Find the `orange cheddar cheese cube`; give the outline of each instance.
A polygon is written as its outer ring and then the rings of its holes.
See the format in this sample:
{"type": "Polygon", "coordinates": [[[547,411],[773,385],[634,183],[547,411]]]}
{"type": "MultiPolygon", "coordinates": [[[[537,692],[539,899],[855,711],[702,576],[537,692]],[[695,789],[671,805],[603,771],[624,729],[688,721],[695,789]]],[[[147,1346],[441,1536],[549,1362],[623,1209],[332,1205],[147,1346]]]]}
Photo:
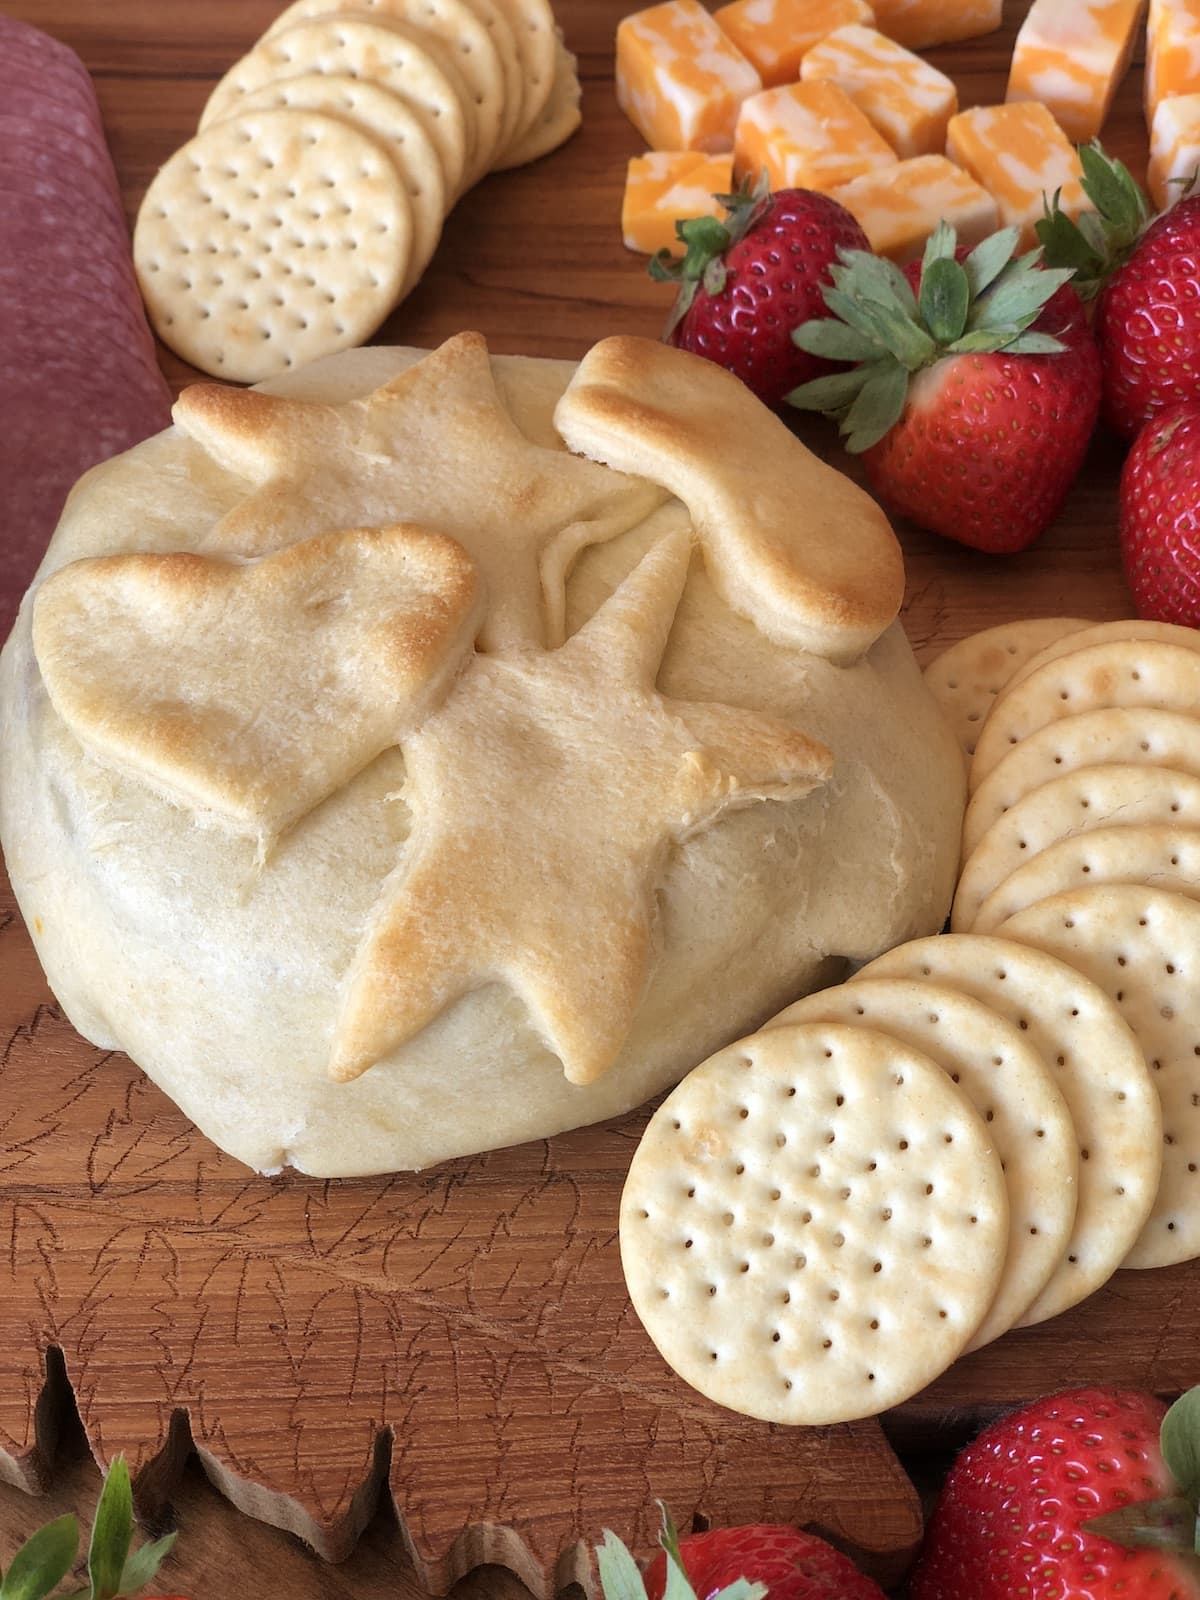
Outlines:
{"type": "Polygon", "coordinates": [[[827,34],[849,23],[872,23],[874,14],[869,0],[735,0],[714,12],[715,19],[759,73],[764,86],[772,87],[797,80],[805,53],[827,34]]]}
{"type": "Polygon", "coordinates": [[[948,123],[957,108],[957,92],[952,81],[924,60],[870,27],[851,25],[834,31],[807,53],[800,69],[803,82],[825,80],[836,84],[853,101],[902,159],[943,151],[948,123]]]}
{"type": "Polygon", "coordinates": [[[926,154],[862,176],[832,191],[832,196],[850,211],[864,229],[873,250],[903,265],[921,254],[925,243],[942,219],[955,227],[960,245],[972,247],[999,227],[997,202],[972,177],[943,156],[926,154]]]}
{"type": "Polygon", "coordinates": [[[771,190],[798,187],[828,191],[868,171],[896,164],[896,155],[848,97],[832,83],[817,81],[769,89],[745,101],[737,124],[734,163],[736,173],[753,180],[765,169],[771,190]]]}
{"type": "Polygon", "coordinates": [[[618,103],[652,149],[663,151],[697,150],[715,153],[731,150],[741,102],[761,89],[759,75],[698,0],[669,0],[624,18],[617,30],[616,82],[618,103]]]}
{"type": "Polygon", "coordinates": [[[732,155],[709,156],[701,152],[653,152],[629,160],[622,210],[622,229],[625,246],[632,251],[652,255],[665,248],[681,255],[683,251],[675,229],[675,221],[706,215],[721,218],[724,210],[714,196],[730,193],[732,186],[732,155]]]}
{"type": "Polygon", "coordinates": [[[1007,101],[1038,101],[1047,107],[1072,142],[1083,143],[1095,139],[1106,119],[1118,86],[1128,68],[1145,0],[1035,0],[1017,36],[1006,94],[1007,101]]]}
{"type": "Polygon", "coordinates": [[[1002,25],[1003,0],[873,0],[876,28],[909,49],[919,50],[946,43],[957,42],[994,31],[1002,25]]]}
{"type": "Polygon", "coordinates": [[[1150,0],[1146,37],[1145,108],[1147,126],[1151,128],[1158,105],[1167,98],[1200,92],[1200,0],[1150,0]]]}
{"type": "Polygon", "coordinates": [[[1024,249],[1036,244],[1034,225],[1044,213],[1044,197],[1061,190],[1061,208],[1073,218],[1088,206],[1080,184],[1081,170],[1078,156],[1049,111],[1038,102],[1019,102],[997,106],[972,108],[950,119],[946,152],[949,158],[970,173],[996,199],[1001,225],[1020,227],[1024,249]]]}
{"type": "Polygon", "coordinates": [[[1151,132],[1151,152],[1147,178],[1147,186],[1158,210],[1166,210],[1191,189],[1192,181],[1200,169],[1200,93],[1168,97],[1160,102],[1154,116],[1151,132]]]}

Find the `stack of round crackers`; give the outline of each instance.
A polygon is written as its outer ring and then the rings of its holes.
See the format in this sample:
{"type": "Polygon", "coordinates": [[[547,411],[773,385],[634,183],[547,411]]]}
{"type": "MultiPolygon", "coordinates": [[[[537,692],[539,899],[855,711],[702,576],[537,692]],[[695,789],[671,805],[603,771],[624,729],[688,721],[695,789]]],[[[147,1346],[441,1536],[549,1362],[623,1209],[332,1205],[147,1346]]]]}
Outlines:
{"type": "Polygon", "coordinates": [[[580,124],[577,63],[565,48],[548,0],[294,0],[251,51],[220,80],[202,115],[199,134],[171,158],[153,180],[139,213],[133,255],[148,313],[161,339],[188,362],[218,377],[254,383],[366,339],[418,282],[437,246],[445,216],[458,198],[485,174],[530,162],[559,146],[580,124]]]}
{"type": "Polygon", "coordinates": [[[634,1305],[664,1358],[703,1394],[738,1411],[784,1423],[830,1423],[875,1413],[923,1388],[961,1353],[1074,1307],[1118,1270],[1174,1264],[1200,1255],[1200,720],[1200,634],[1167,625],[1047,619],[977,634],[934,663],[926,677],[956,723],[972,771],[962,874],[949,935],[919,940],[886,953],[842,986],[810,996],[698,1068],[656,1112],[632,1164],[621,1212],[622,1256],[634,1305]]]}

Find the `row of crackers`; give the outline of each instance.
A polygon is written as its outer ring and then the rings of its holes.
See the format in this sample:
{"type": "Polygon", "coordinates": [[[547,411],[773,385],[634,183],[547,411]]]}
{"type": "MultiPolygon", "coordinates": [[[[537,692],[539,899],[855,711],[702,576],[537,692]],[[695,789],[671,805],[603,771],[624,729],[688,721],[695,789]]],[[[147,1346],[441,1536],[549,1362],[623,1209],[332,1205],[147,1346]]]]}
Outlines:
{"type": "Polygon", "coordinates": [[[460,196],[487,173],[531,162],[559,146],[578,127],[580,92],[574,59],[565,48],[548,0],[295,0],[219,82],[203,111],[199,133],[156,174],[141,208],[134,237],[135,264],[148,311],[160,338],[186,360],[215,376],[251,383],[364,341],[418,282],[436,250],[446,215],[460,196]]]}
{"type": "Polygon", "coordinates": [[[655,1113],[633,1163],[621,1207],[622,1259],[635,1308],[666,1361],[704,1395],[743,1413],[785,1423],[829,1423],[877,1413],[919,1391],[962,1353],[1075,1307],[1119,1269],[1170,1265],[1200,1256],[1200,1029],[1195,1010],[1200,954],[1200,635],[1164,624],[1050,619],[992,630],[955,646],[929,668],[927,682],[954,719],[972,770],[963,868],[949,933],[892,949],[842,985],[808,997],[699,1067],[655,1113]]]}

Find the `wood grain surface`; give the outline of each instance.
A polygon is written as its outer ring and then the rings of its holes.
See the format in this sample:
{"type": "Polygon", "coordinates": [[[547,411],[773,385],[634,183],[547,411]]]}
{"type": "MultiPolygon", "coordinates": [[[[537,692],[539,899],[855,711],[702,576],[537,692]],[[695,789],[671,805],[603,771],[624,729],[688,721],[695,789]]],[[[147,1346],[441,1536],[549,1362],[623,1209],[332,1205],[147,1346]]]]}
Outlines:
{"type": "MultiPolygon", "coordinates": [[[[176,1522],[183,1537],[164,1579],[185,1592],[416,1598],[483,1561],[506,1563],[468,1576],[456,1594],[511,1600],[584,1575],[581,1544],[608,1522],[647,1548],[653,1495],[665,1494],[682,1515],[724,1519],[765,1513],[817,1523],[893,1577],[919,1529],[915,1496],[875,1425],[788,1434],[741,1421],[694,1398],[662,1366],[628,1310],[614,1247],[616,1192],[640,1118],[415,1176],[330,1185],[294,1177],[258,1180],[208,1146],[127,1061],[84,1045],[54,1008],[5,883],[0,905],[0,1478],[0,1552],[58,1510],[88,1508],[98,1482],[70,1422],[72,1390],[97,1459],[125,1450],[140,1469],[139,1505],[150,1527],[176,1522]],[[291,1532],[250,1521],[224,1503],[195,1462],[243,1509],[291,1532]],[[326,1568],[302,1541],[322,1549],[345,1565],[326,1568]]],[[[424,283],[383,329],[382,340],[429,345],[465,327],[484,331],[494,350],[575,357],[608,332],[655,333],[667,302],[619,241],[624,160],[640,146],[612,97],[612,41],[620,0],[560,0],[558,11],[585,80],[585,128],[564,150],[530,168],[489,178],[459,205],[424,283]]],[[[276,0],[0,0],[0,9],[42,26],[76,48],[94,75],[130,215],[155,168],[189,135],[213,82],[278,12],[276,0]]],[[[1200,1274],[1186,1268],[1121,1276],[1084,1308],[972,1356],[885,1423],[906,1451],[937,1450],[1003,1403],[1074,1380],[1102,1378],[1173,1392],[1196,1377],[1200,1274]]],[[[979,627],[1020,615],[1070,613],[1104,618],[1129,614],[1115,552],[1117,444],[1102,436],[1056,527],[1024,558],[991,561],[903,528],[909,576],[906,624],[922,656],[979,627]]],[[[957,79],[963,105],[999,99],[1023,0],[1009,0],[1003,32],[930,55],[957,79]]],[[[1136,164],[1146,156],[1135,67],[1105,137],[1136,164]]],[[[817,423],[804,436],[844,466],[832,435],[817,423]]],[[[165,351],[164,370],[177,387],[192,374],[165,351]]]]}

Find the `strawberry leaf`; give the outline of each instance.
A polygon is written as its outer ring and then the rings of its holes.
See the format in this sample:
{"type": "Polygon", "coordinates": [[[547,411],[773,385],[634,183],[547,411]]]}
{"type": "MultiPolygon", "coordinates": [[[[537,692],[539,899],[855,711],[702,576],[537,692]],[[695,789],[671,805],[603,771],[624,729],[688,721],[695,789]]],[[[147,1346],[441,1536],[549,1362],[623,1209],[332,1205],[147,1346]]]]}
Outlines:
{"type": "Polygon", "coordinates": [[[836,414],[842,413],[851,405],[870,376],[873,368],[869,365],[862,365],[850,371],[826,375],[809,381],[792,390],[785,398],[788,403],[800,409],[836,414]]]}
{"type": "Polygon", "coordinates": [[[92,1600],[113,1600],[118,1594],[133,1535],[132,1492],[128,1469],[124,1456],[117,1456],[111,1465],[96,1509],[88,1555],[88,1573],[92,1589],[92,1600]]]}
{"type": "Polygon", "coordinates": [[[604,1600],[647,1600],[645,1585],[633,1556],[619,1538],[610,1530],[605,1529],[602,1543],[596,1550],[597,1562],[604,1600]]]}
{"type": "Polygon", "coordinates": [[[120,1586],[116,1594],[122,1597],[137,1595],[152,1581],[163,1561],[173,1548],[177,1535],[173,1532],[156,1541],[143,1546],[128,1557],[123,1568],[120,1586]]]}
{"type": "Polygon", "coordinates": [[[950,343],[964,333],[970,302],[969,281],[962,267],[951,258],[941,257],[924,267],[920,288],[920,307],[921,315],[933,339],[941,343],[950,343]]]}
{"type": "Polygon", "coordinates": [[[852,454],[861,453],[880,441],[902,416],[907,395],[908,373],[899,363],[890,362],[880,364],[867,380],[846,415],[843,427],[846,449],[852,454]]]}
{"type": "Polygon", "coordinates": [[[956,234],[951,226],[943,220],[938,223],[926,242],[922,264],[922,280],[932,264],[937,260],[954,258],[956,247],[956,234]]]}
{"type": "Polygon", "coordinates": [[[1000,347],[1007,353],[1029,355],[1062,354],[1068,347],[1052,335],[1031,331],[1023,331],[1009,342],[1000,347]]]}
{"type": "Polygon", "coordinates": [[[1183,1494],[1194,1508],[1200,1499],[1200,1385],[1189,1390],[1169,1408],[1162,1425],[1160,1438],[1163,1457],[1169,1470],[1183,1494]]]}
{"type": "Polygon", "coordinates": [[[845,289],[848,283],[859,297],[890,308],[896,308],[907,317],[915,317],[917,310],[916,299],[905,275],[889,259],[864,251],[842,250],[838,252],[841,265],[831,269],[831,276],[837,287],[845,289]]]}
{"type": "Polygon", "coordinates": [[[801,325],[792,332],[791,339],[797,347],[809,353],[826,359],[838,361],[859,361],[873,359],[882,352],[878,341],[842,323],[829,318],[818,318],[801,325]]]}
{"type": "Polygon", "coordinates": [[[962,264],[967,277],[973,299],[982,294],[996,279],[1013,258],[1019,241],[1019,230],[1015,227],[1010,227],[988,236],[967,255],[962,264]]]}
{"type": "Polygon", "coordinates": [[[1011,263],[977,302],[967,323],[972,329],[1015,324],[1020,328],[1032,323],[1045,305],[1065,282],[1071,281],[1072,273],[1069,269],[1038,270],[1032,262],[1032,254],[1011,263]]]}
{"type": "Polygon", "coordinates": [[[56,1588],[74,1564],[78,1548],[79,1532],[76,1519],[69,1515],[60,1518],[37,1531],[18,1551],[0,1586],[0,1600],[42,1600],[56,1588]]]}
{"type": "Polygon", "coordinates": [[[1035,225],[1038,237],[1045,249],[1047,263],[1053,267],[1069,267],[1076,271],[1075,287],[1083,300],[1093,299],[1113,271],[1128,257],[1151,217],[1150,203],[1128,169],[1120,161],[1108,156],[1097,142],[1079,147],[1083,191],[1096,210],[1083,212],[1076,223],[1061,210],[1061,191],[1046,203],[1046,216],[1035,225]]]}
{"type": "Polygon", "coordinates": [[[1128,1504],[1084,1524],[1084,1531],[1104,1538],[1127,1549],[1152,1549],[1170,1552],[1183,1559],[1194,1562],[1196,1512],[1193,1505],[1181,1495],[1155,1501],[1128,1504]]]}

